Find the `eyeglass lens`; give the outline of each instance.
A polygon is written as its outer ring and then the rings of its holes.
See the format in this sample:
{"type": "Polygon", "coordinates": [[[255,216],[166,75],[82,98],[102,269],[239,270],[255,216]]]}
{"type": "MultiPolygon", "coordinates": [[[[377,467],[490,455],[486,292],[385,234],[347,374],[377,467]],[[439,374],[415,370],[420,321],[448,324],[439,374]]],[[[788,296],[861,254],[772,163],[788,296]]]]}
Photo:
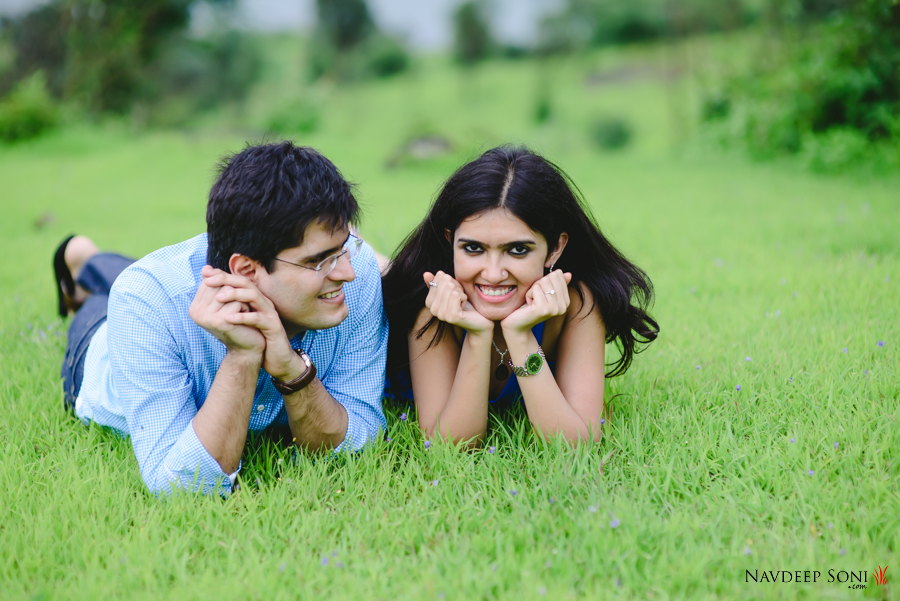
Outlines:
{"type": "Polygon", "coordinates": [[[363,240],[352,235],[345,244],[344,248],[339,252],[323,260],[318,266],[317,271],[324,277],[329,275],[336,267],[338,262],[345,254],[349,254],[351,260],[357,253],[362,244],[363,240]]]}

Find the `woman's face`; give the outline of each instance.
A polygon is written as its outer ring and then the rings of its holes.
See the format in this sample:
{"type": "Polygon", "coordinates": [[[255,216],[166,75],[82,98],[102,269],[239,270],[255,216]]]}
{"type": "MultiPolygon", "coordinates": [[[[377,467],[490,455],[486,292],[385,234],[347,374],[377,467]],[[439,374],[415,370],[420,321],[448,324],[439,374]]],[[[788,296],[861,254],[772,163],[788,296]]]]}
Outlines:
{"type": "Polygon", "coordinates": [[[462,221],[454,233],[452,238],[455,278],[463,288],[475,310],[490,320],[499,322],[525,303],[525,295],[533,283],[544,275],[544,267],[549,267],[561,251],[548,255],[548,244],[543,235],[529,228],[527,224],[506,209],[498,208],[476,214],[462,221]]]}

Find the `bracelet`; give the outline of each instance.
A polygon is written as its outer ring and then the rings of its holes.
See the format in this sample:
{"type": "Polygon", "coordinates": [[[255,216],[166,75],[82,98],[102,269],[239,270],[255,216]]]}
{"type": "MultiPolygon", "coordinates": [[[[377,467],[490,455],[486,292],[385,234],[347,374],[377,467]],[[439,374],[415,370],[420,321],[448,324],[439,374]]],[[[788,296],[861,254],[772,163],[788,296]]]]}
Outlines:
{"type": "Polygon", "coordinates": [[[538,345],[537,351],[527,356],[523,366],[517,366],[513,364],[511,359],[507,359],[508,364],[514,374],[519,377],[526,377],[538,374],[542,369],[545,359],[545,355],[540,345],[538,345]]]}
{"type": "Polygon", "coordinates": [[[309,356],[301,349],[293,349],[300,357],[306,366],[306,370],[302,374],[290,381],[285,382],[270,375],[274,387],[283,395],[289,395],[297,392],[307,386],[316,377],[317,371],[309,356]]]}

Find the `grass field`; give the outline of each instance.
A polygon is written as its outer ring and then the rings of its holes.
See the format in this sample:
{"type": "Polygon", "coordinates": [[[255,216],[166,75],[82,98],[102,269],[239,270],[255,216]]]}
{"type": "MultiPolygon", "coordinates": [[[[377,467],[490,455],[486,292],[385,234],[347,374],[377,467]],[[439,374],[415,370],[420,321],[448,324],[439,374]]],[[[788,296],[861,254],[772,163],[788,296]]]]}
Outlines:
{"type": "MultiPolygon", "coordinates": [[[[365,211],[362,233],[382,251],[389,251],[418,220],[445,176],[477,151],[505,141],[525,142],[563,166],[579,185],[607,235],[653,277],[662,334],[626,375],[608,382],[605,436],[597,446],[575,448],[533,441],[523,416],[496,423],[484,450],[465,454],[438,443],[427,449],[404,408],[388,407],[390,439],[353,458],[318,459],[255,442],[245,456],[241,491],[226,500],[179,495],[159,500],[145,492],[128,442],[98,428],[85,428],[63,415],[57,378],[67,325],[55,317],[50,258],[57,241],[70,232],[88,233],[103,246],[137,255],[200,232],[215,160],[257,134],[203,127],[191,132],[133,133],[124,126],[75,127],[27,145],[1,148],[0,297],[0,398],[8,418],[0,422],[0,496],[6,516],[0,523],[0,598],[23,599],[893,599],[900,544],[900,352],[900,241],[900,175],[813,176],[789,163],[755,164],[683,137],[693,129],[690,79],[674,83],[651,74],[669,64],[665,55],[597,55],[550,68],[555,112],[548,124],[533,124],[533,91],[540,81],[529,62],[490,64],[465,79],[438,62],[399,79],[342,89],[318,89],[323,107],[321,128],[296,140],[320,148],[355,182],[365,211]],[[629,120],[635,131],[634,145],[617,155],[595,151],[585,131],[593,117],[611,112],[629,120]],[[441,134],[454,144],[449,155],[387,169],[385,164],[406,139],[424,132],[441,134]],[[818,570],[817,583],[748,582],[747,570],[818,570]],[[625,65],[640,75],[607,85],[586,86],[590,73],[625,65]],[[828,579],[866,575],[864,591],[828,579]],[[876,585],[872,571],[887,564],[888,586],[876,585]]],[[[293,94],[302,84],[276,70],[264,84],[293,94]]],[[[262,99],[247,110],[262,119],[262,99]]]]}

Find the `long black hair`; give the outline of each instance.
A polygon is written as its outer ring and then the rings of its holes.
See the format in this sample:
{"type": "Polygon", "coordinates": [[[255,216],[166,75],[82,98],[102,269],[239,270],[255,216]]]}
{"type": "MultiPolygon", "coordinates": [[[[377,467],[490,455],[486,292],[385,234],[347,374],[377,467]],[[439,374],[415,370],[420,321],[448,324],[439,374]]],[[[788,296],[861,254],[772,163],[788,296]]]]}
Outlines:
{"type": "MultiPolygon", "coordinates": [[[[615,342],[622,354],[606,374],[611,377],[625,373],[640,343],[649,343],[658,336],[659,326],[646,310],[653,298],[652,284],[646,273],[625,258],[606,238],[581,200],[578,189],[565,173],[550,161],[523,147],[502,146],[490,150],[460,168],[447,180],[423,221],[402,243],[383,279],[385,309],[390,323],[389,374],[408,367],[408,336],[428,294],[421,275],[427,271],[454,274],[452,244],[445,235],[446,230],[453,233],[462,221],[473,215],[496,208],[505,208],[546,239],[552,253],[562,232],[568,233],[568,243],[555,265],[565,272],[572,272],[572,284],[581,283],[589,290],[600,311],[606,330],[606,342],[615,342]]],[[[433,319],[416,334],[420,338],[437,322],[431,343],[437,342],[444,333],[446,324],[433,319]]],[[[584,304],[585,299],[580,286],[573,286],[584,304]]]]}

